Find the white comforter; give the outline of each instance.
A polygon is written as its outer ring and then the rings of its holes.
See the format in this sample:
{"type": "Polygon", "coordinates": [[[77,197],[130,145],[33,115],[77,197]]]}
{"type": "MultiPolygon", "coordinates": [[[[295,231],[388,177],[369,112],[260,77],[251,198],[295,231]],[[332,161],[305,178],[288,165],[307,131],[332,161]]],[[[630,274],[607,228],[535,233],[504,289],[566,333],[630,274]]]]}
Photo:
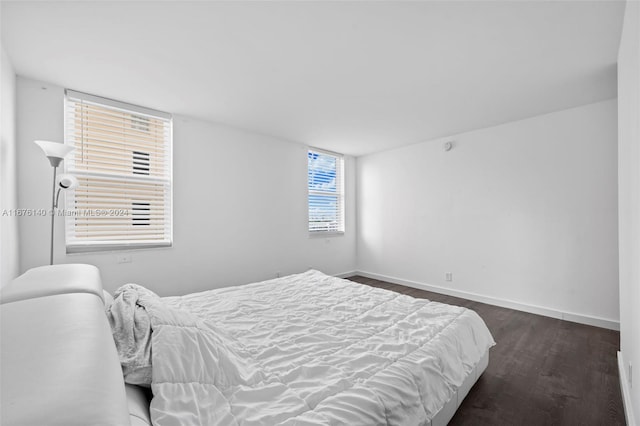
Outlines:
{"type": "Polygon", "coordinates": [[[150,307],[151,324],[152,388],[151,416],[155,425],[417,425],[427,423],[453,395],[454,390],[494,342],[482,319],[474,312],[467,309],[418,299],[328,276],[316,271],[249,285],[219,289],[180,297],[168,297],[150,307]]]}

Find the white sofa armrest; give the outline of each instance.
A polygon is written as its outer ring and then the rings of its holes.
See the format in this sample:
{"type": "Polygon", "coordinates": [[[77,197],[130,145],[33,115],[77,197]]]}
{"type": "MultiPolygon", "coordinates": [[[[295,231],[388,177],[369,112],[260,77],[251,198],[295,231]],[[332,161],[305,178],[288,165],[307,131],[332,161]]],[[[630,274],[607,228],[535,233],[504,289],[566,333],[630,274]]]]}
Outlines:
{"type": "Polygon", "coordinates": [[[35,268],[9,285],[24,285],[23,292],[14,289],[9,292],[11,301],[0,304],[0,332],[2,339],[0,350],[0,425],[130,425],[128,403],[119,359],[105,312],[99,273],[95,267],[84,268],[79,265],[59,265],[66,268],[53,267],[35,268]],[[63,283],[60,295],[53,291],[59,283],[63,283]],[[70,291],[80,287],[80,292],[70,291]],[[24,298],[27,294],[35,297],[24,298]],[[54,276],[53,284],[49,279],[54,276]],[[39,286],[45,291],[38,291],[39,286]]]}
{"type": "Polygon", "coordinates": [[[98,268],[92,265],[82,264],[62,264],[32,268],[5,286],[0,291],[0,305],[17,301],[58,294],[73,293],[93,293],[103,300],[102,285],[98,268]]]}

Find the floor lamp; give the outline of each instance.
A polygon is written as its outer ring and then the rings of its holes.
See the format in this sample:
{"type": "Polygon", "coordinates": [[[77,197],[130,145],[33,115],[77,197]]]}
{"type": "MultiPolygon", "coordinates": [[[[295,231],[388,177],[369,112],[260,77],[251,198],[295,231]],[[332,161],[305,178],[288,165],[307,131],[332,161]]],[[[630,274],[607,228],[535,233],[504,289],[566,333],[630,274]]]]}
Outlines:
{"type": "Polygon", "coordinates": [[[56,212],[55,210],[58,203],[58,197],[61,190],[70,189],[78,185],[75,177],[68,175],[63,175],[59,182],[56,181],[57,175],[57,168],[60,163],[74,148],[64,144],[50,141],[36,140],[35,142],[43,151],[53,168],[53,182],[52,197],[51,220],[51,231],[50,254],[50,265],[53,265],[54,237],[54,228],[56,212]],[[56,195],[56,188],[58,185],[58,190],[56,195]]]}

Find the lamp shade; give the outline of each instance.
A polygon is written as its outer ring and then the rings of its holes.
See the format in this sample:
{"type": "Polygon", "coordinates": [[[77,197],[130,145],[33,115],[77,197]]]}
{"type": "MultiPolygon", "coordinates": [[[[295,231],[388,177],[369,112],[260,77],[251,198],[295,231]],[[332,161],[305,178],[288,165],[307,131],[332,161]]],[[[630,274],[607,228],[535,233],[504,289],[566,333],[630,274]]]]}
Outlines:
{"type": "Polygon", "coordinates": [[[64,144],[56,142],[40,140],[34,141],[43,151],[49,160],[53,167],[57,167],[63,158],[69,154],[74,148],[64,144]]]}

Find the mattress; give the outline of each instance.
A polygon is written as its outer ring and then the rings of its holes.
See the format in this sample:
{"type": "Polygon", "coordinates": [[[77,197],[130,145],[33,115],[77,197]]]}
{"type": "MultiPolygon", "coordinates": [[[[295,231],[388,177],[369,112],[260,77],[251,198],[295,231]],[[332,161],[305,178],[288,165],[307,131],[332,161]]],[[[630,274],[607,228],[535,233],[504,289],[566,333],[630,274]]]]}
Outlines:
{"type": "Polygon", "coordinates": [[[153,370],[151,416],[156,424],[313,425],[317,424],[390,425],[446,424],[464,396],[486,365],[489,349],[495,342],[483,321],[476,313],[468,309],[415,298],[325,275],[317,271],[308,272],[245,286],[224,288],[178,297],[162,298],[162,303],[173,310],[171,321],[187,312],[198,320],[178,326],[167,321],[157,324],[152,344],[153,370]],[[204,352],[200,345],[207,339],[211,341],[204,352]],[[204,401],[209,396],[217,402],[204,401]]]}

